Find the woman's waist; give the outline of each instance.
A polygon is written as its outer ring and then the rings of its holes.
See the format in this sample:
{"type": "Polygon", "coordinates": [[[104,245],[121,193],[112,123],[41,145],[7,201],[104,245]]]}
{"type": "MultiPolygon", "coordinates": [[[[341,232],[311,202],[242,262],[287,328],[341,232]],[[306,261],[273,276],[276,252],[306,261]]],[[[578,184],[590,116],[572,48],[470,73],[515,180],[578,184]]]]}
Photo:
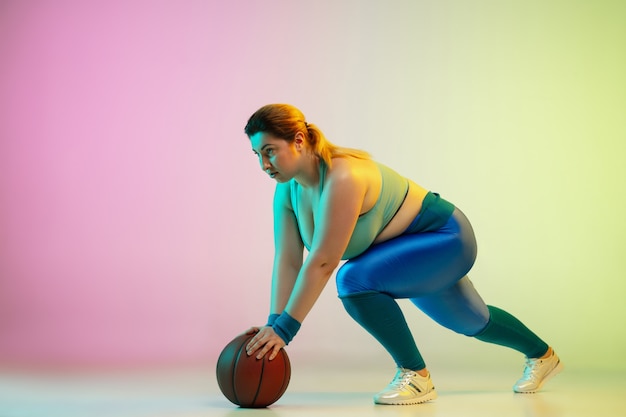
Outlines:
{"type": "Polygon", "coordinates": [[[436,193],[429,192],[424,199],[422,203],[422,206],[418,214],[413,220],[409,226],[405,229],[404,233],[408,234],[417,233],[430,232],[435,231],[443,227],[449,220],[455,211],[455,207],[453,204],[442,198],[436,193]]]}
{"type": "Polygon", "coordinates": [[[420,212],[422,208],[422,205],[429,191],[412,181],[409,181],[409,188],[406,197],[404,201],[394,216],[383,230],[378,234],[373,243],[379,243],[385,241],[403,234],[420,212]]]}

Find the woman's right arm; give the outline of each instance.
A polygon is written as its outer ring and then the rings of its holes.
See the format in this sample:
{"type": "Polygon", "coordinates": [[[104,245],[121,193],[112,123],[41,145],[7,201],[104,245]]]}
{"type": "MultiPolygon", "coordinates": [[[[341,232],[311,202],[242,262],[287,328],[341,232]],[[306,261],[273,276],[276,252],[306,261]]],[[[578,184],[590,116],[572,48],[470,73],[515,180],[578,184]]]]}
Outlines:
{"type": "Polygon", "coordinates": [[[290,183],[278,183],[275,191],[273,204],[274,220],[274,236],[275,254],[273,267],[270,308],[270,314],[278,314],[282,313],[291,295],[297,277],[303,264],[303,253],[304,247],[291,202],[290,189],[290,183]]]}

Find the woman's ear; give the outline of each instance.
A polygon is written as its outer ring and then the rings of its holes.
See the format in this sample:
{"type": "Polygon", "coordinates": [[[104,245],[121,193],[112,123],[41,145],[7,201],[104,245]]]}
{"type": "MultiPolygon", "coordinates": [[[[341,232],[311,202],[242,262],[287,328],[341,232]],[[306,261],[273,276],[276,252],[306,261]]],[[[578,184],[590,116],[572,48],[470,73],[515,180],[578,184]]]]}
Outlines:
{"type": "Polygon", "coordinates": [[[295,136],[294,141],[295,146],[298,151],[299,151],[303,150],[304,146],[304,135],[302,132],[298,132],[295,136]]]}

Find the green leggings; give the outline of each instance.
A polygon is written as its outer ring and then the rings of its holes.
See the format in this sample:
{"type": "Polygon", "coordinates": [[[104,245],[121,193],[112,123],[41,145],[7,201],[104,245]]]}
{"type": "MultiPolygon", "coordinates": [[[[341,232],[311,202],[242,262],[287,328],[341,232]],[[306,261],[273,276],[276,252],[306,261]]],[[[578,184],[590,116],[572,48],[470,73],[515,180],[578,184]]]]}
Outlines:
{"type": "MultiPolygon", "coordinates": [[[[344,306],[349,314],[363,327],[378,340],[390,354],[398,367],[415,370],[423,370],[426,366],[400,308],[395,300],[387,294],[375,292],[367,292],[348,295],[341,297],[344,306]]],[[[472,336],[479,340],[504,346],[514,349],[531,358],[539,357],[545,354],[549,348],[547,344],[515,317],[505,311],[493,306],[488,306],[489,314],[489,320],[486,326],[480,331],[472,336]]]]}

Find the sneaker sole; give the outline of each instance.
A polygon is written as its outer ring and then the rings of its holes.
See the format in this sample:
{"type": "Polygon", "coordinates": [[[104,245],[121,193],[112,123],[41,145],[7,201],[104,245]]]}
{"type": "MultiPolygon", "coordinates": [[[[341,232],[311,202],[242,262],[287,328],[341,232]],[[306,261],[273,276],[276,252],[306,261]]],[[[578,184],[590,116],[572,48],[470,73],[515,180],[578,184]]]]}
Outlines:
{"type": "Polygon", "coordinates": [[[523,390],[515,390],[514,388],[514,392],[522,394],[531,394],[535,393],[550,379],[559,373],[563,370],[563,365],[561,361],[559,361],[557,365],[548,373],[538,385],[535,389],[531,390],[521,391],[523,390]]]}
{"type": "Polygon", "coordinates": [[[431,391],[425,395],[418,398],[405,400],[395,401],[384,402],[384,400],[374,400],[375,404],[384,405],[412,405],[421,404],[433,400],[437,398],[437,391],[431,391]]]}

